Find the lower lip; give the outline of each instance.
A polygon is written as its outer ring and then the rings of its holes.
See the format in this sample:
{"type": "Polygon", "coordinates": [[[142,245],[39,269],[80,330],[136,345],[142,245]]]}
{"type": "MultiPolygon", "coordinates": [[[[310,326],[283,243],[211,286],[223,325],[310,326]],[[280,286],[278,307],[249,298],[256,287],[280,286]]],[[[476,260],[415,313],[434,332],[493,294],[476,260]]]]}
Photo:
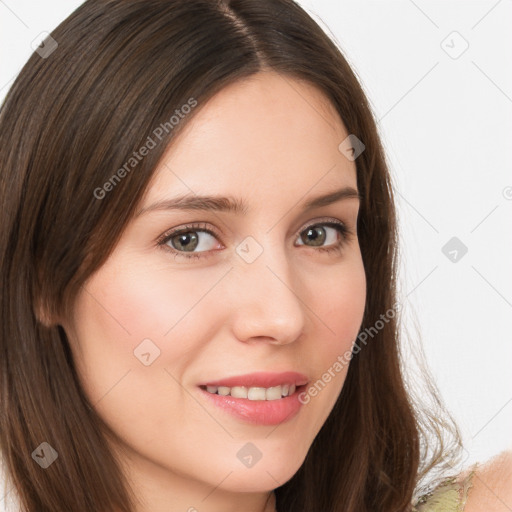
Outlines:
{"type": "Polygon", "coordinates": [[[200,391],[214,404],[230,413],[236,417],[247,422],[260,425],[277,425],[290,420],[298,414],[302,405],[298,398],[299,394],[306,386],[298,386],[293,395],[275,400],[252,400],[214,394],[200,388],[200,391]]]}

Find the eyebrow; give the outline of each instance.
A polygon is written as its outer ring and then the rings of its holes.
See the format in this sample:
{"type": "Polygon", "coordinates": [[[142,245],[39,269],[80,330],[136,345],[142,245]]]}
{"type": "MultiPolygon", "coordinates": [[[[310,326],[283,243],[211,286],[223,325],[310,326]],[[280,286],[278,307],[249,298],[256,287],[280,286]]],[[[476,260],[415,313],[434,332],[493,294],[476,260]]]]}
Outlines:
{"type": "MultiPolygon", "coordinates": [[[[247,214],[248,208],[246,204],[240,199],[232,197],[213,195],[200,196],[187,194],[185,195],[159,201],[140,210],[136,215],[137,217],[151,211],[160,210],[195,210],[206,211],[227,212],[237,214],[247,214]]],[[[316,208],[329,205],[342,200],[351,199],[357,199],[360,201],[362,198],[358,191],[352,187],[347,186],[338,190],[310,199],[303,204],[303,210],[307,211],[316,208]]]]}

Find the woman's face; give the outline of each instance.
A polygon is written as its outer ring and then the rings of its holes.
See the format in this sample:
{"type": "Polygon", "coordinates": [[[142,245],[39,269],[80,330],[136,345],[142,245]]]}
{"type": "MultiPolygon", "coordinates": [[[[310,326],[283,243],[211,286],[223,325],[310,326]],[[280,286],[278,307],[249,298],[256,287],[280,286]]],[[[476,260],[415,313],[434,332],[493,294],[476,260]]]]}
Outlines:
{"type": "Polygon", "coordinates": [[[225,492],[261,493],[282,485],[299,469],[313,441],[334,406],[347,374],[347,363],[335,365],[353,345],[362,321],[366,295],[366,279],[356,232],[359,198],[347,197],[307,208],[307,203],[349,186],[357,191],[356,166],[338,147],[349,136],[335,110],[314,87],[274,73],[259,73],[248,80],[226,87],[203,107],[167,151],[133,219],[107,262],[85,283],[75,305],[73,318],[65,322],[81,382],[95,410],[123,440],[122,451],[130,462],[133,478],[153,492],[186,491],[199,499],[187,505],[201,510],[201,499],[210,493],[206,503],[225,492]],[[200,196],[229,197],[245,206],[244,212],[225,209],[228,200],[199,203],[200,196]],[[300,373],[309,384],[287,398],[280,398],[292,384],[300,386],[302,377],[284,372],[300,373]],[[195,207],[170,207],[167,203],[182,195],[195,202],[195,207]],[[233,378],[214,395],[199,386],[233,378]],[[246,391],[254,399],[225,396],[225,392],[244,397],[244,388],[272,388],[246,391]],[[264,372],[260,379],[243,380],[244,375],[264,372]],[[320,379],[316,394],[303,393],[320,379]],[[347,237],[336,227],[340,222],[352,234],[347,237]]]}

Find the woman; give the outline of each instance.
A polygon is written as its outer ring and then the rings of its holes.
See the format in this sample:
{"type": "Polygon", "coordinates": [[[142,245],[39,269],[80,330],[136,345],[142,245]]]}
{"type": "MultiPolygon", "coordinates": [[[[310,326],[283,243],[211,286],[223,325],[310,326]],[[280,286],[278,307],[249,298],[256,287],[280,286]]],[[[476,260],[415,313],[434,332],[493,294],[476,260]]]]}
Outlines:
{"type": "MultiPolygon", "coordinates": [[[[488,473],[452,474],[462,446],[456,426],[420,404],[405,385],[398,334],[400,304],[395,289],[397,230],[391,183],[372,114],[360,85],[337,47],[299,6],[290,1],[132,0],[88,0],[54,31],[46,55],[32,55],[9,92],[0,116],[1,197],[4,213],[1,234],[1,448],[7,472],[26,511],[206,511],[291,512],[435,510],[437,500],[455,498],[452,508],[463,504],[464,486],[474,485],[474,507],[479,506],[477,478],[488,473]]],[[[504,501],[507,487],[494,478],[496,494],[504,501]]],[[[502,510],[499,503],[488,504],[486,510],[502,510]]]]}

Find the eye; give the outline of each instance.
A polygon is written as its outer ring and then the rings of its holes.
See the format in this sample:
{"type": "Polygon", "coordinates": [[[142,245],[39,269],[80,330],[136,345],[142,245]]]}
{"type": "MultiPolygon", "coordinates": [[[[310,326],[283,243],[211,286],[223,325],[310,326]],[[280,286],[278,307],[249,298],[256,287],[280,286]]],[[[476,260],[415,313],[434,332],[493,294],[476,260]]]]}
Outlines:
{"type": "Polygon", "coordinates": [[[175,257],[182,256],[187,258],[198,257],[206,257],[193,251],[199,248],[199,253],[207,253],[212,250],[213,241],[218,237],[213,231],[205,227],[205,225],[192,224],[184,227],[172,230],[171,232],[165,233],[157,243],[165,249],[171,252],[175,257]]]}
{"type": "MultiPolygon", "coordinates": [[[[209,257],[215,250],[215,239],[221,238],[215,232],[207,228],[205,224],[190,224],[163,234],[156,243],[175,257],[196,258],[209,257]]],[[[331,219],[325,222],[321,221],[317,223],[308,225],[296,234],[301,242],[296,245],[304,245],[322,252],[341,251],[344,246],[351,238],[352,233],[345,224],[337,220],[331,219]]]]}
{"type": "Polygon", "coordinates": [[[311,225],[301,232],[300,240],[303,241],[300,245],[306,245],[304,242],[312,242],[312,247],[318,247],[318,251],[328,252],[335,251],[340,252],[344,245],[349,241],[351,233],[345,224],[338,221],[332,221],[330,222],[323,222],[311,225]],[[341,235],[341,239],[340,241],[337,234],[341,235]],[[326,246],[322,245],[327,242],[326,246]],[[327,226],[327,230],[323,228],[327,226]]]}

